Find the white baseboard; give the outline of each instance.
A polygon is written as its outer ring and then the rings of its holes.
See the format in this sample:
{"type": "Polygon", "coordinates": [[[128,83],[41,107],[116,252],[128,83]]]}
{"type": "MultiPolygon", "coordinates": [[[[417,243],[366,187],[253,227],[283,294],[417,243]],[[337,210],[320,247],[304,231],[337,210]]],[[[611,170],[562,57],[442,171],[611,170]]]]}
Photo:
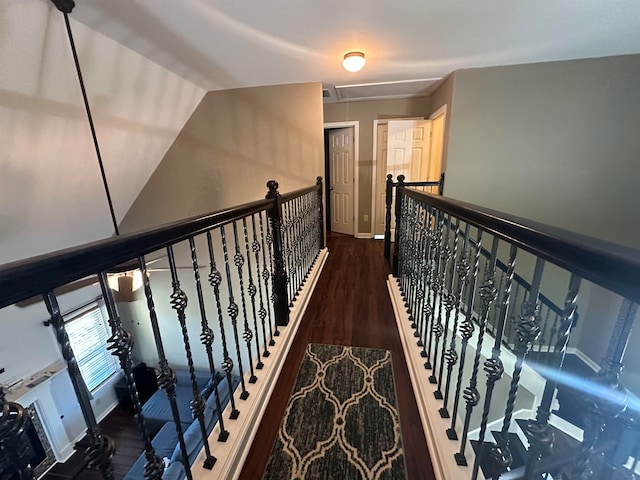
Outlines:
{"type": "MultiPolygon", "coordinates": [[[[424,432],[426,437],[434,473],[437,480],[453,480],[469,478],[471,473],[471,466],[457,466],[454,456],[459,447],[459,441],[451,441],[446,438],[445,431],[450,425],[451,419],[442,419],[438,413],[442,403],[432,395],[433,385],[428,382],[423,365],[425,360],[420,355],[420,349],[416,347],[415,339],[396,279],[390,275],[387,283],[402,344],[424,432]]],[[[468,441],[465,447],[465,456],[471,464],[475,455],[468,441]]],[[[484,476],[479,471],[478,480],[484,480],[484,476]]],[[[462,425],[458,425],[457,429],[459,433],[462,429],[462,425]]]]}
{"type": "MultiPolygon", "coordinates": [[[[325,247],[320,253],[306,283],[302,289],[298,298],[291,309],[289,324],[285,327],[279,327],[280,334],[277,338],[276,345],[270,348],[271,355],[263,359],[264,367],[259,372],[258,382],[252,384],[245,382],[246,388],[250,395],[246,400],[238,400],[237,406],[241,413],[237,420],[228,420],[225,425],[230,434],[227,442],[218,442],[220,427],[216,425],[209,437],[210,452],[218,459],[212,470],[208,470],[203,467],[205,457],[204,448],[200,453],[191,468],[193,480],[201,480],[215,478],[234,480],[239,478],[241,471],[256,434],[272,393],[316,284],[329,253],[325,247]]],[[[223,413],[225,419],[229,418],[232,406],[228,404],[223,413]]]]}
{"type": "Polygon", "coordinates": [[[369,239],[374,238],[373,234],[371,233],[357,233],[355,236],[356,239],[369,239]]]}
{"type": "Polygon", "coordinates": [[[574,347],[567,348],[567,353],[575,355],[595,372],[597,372],[600,370],[600,366],[583,352],[579,349],[574,347]]]}

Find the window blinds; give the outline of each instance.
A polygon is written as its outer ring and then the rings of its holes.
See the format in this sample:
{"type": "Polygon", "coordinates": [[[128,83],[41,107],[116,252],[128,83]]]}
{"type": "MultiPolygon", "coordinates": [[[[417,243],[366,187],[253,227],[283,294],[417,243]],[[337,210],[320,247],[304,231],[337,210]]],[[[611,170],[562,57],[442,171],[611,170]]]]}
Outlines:
{"type": "Polygon", "coordinates": [[[102,311],[98,303],[94,302],[88,309],[68,320],[65,325],[66,330],[84,380],[89,390],[92,391],[113,374],[117,369],[115,359],[106,348],[109,335],[102,311]]]}

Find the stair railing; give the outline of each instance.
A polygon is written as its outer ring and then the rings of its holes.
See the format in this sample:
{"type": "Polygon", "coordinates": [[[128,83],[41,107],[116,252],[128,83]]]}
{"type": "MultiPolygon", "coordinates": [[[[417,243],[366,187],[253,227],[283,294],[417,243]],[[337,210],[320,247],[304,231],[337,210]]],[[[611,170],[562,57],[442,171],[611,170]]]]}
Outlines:
{"type": "MultiPolygon", "coordinates": [[[[391,230],[393,223],[392,215],[394,198],[394,188],[398,186],[398,182],[393,182],[393,175],[388,174],[386,179],[385,202],[385,222],[384,245],[384,254],[386,259],[390,261],[391,245],[391,230]]],[[[410,182],[404,182],[404,176],[402,176],[403,180],[403,185],[417,188],[421,188],[425,191],[432,192],[434,187],[437,187],[437,191],[439,195],[443,195],[444,189],[445,173],[442,172],[438,181],[410,182]]]]}
{"type": "MultiPolygon", "coordinates": [[[[143,478],[160,480],[166,465],[153,449],[134,376],[132,356],[133,338],[123,327],[114,295],[108,284],[109,272],[141,269],[144,295],[138,300],[146,304],[158,360],[158,385],[166,391],[178,437],[186,479],[192,480],[191,464],[182,424],[192,420],[181,418],[176,399],[176,364],[187,365],[193,397],[190,404],[193,420],[198,422],[203,451],[201,468],[210,469],[216,464],[215,445],[210,442],[211,428],[205,421],[205,399],[196,378],[194,331],[206,355],[208,372],[218,413],[218,442],[225,442],[231,437],[227,422],[239,419],[243,401],[249,398],[248,384],[257,382],[281,329],[287,327],[291,308],[295,306],[324,246],[322,180],[319,176],[315,185],[283,195],[279,194],[277,181],[269,181],[266,199],[169,224],[141,232],[108,239],[4,265],[0,269],[0,309],[39,295],[43,298],[73,385],[87,428],[88,446],[85,450],[91,468],[100,471],[104,479],[113,479],[112,459],[115,449],[115,443],[101,432],[90,402],[90,395],[81,374],[66,330],[56,291],[61,287],[90,276],[96,276],[106,305],[111,335],[107,347],[119,360],[127,382],[139,430],[144,440],[146,461],[143,478]],[[167,306],[175,311],[185,357],[177,359],[166,352],[167,306]],[[150,274],[151,269],[159,269],[148,259],[160,253],[166,256],[170,296],[164,299],[152,284],[157,273],[150,274]],[[230,387],[229,416],[223,419],[219,384],[225,376],[230,387]],[[189,321],[195,310],[188,308],[187,287],[194,292],[198,307],[196,323],[189,321]],[[232,391],[232,377],[239,378],[239,392],[232,391]],[[221,358],[214,358],[214,348],[222,352],[221,358]],[[181,270],[191,270],[191,276],[181,270]]],[[[20,405],[5,400],[5,392],[0,389],[3,411],[0,421],[0,442],[4,445],[23,445],[25,416],[20,405]]],[[[23,456],[12,455],[13,449],[1,448],[0,465],[31,478],[31,468],[23,456]]]]}
{"type": "Polygon", "coordinates": [[[565,479],[578,479],[594,471],[599,479],[624,466],[634,447],[613,446],[601,432],[621,421],[626,432],[636,432],[636,413],[628,413],[630,395],[620,383],[620,374],[631,329],[638,312],[640,267],[640,251],[491,210],[409,188],[401,175],[396,186],[396,231],[391,288],[402,334],[408,361],[416,366],[414,384],[419,384],[420,404],[438,406],[426,413],[425,429],[437,436],[435,456],[451,455],[450,466],[442,466],[446,478],[539,478],[542,473],[565,479]],[[607,289],[621,306],[603,365],[594,383],[583,395],[588,416],[582,442],[569,453],[565,452],[565,463],[554,446],[555,427],[550,424],[555,393],[560,382],[565,382],[562,370],[571,332],[578,316],[578,299],[583,279],[607,289]],[[530,395],[520,399],[528,385],[523,384],[524,369],[529,368],[530,351],[547,353],[551,372],[530,395]],[[540,292],[546,288],[558,297],[557,284],[568,279],[563,309],[556,306],[540,292]],[[514,422],[514,412],[525,409],[517,403],[533,396],[534,418],[514,422]],[[524,265],[517,275],[516,259],[524,265]],[[518,452],[527,447],[524,459],[518,452]],[[490,250],[484,249],[485,242],[491,244],[490,250]],[[546,268],[551,263],[560,269],[546,268]],[[486,377],[482,382],[481,365],[486,377]],[[496,432],[490,429],[500,423],[496,432]],[[539,341],[546,330],[544,342],[539,341]]]}

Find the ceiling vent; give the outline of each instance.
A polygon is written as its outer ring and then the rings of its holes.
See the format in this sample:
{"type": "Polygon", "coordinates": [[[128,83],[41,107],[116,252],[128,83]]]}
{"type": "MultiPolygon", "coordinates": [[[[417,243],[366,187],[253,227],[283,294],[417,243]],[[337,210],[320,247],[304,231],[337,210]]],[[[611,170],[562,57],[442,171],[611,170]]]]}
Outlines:
{"type": "MultiPolygon", "coordinates": [[[[429,79],[422,79],[401,81],[385,82],[335,86],[335,90],[336,96],[334,101],[354,101],[373,100],[414,97],[428,96],[434,91],[441,82],[442,78],[431,78],[429,79]]],[[[333,97],[330,94],[329,99],[333,97]]]]}

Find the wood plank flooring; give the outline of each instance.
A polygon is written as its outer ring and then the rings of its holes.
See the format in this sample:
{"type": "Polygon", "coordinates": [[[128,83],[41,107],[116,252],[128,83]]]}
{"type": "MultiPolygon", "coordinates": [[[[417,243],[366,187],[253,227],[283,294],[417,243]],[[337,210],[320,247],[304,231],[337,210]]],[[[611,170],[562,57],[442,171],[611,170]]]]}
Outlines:
{"type": "MultiPolygon", "coordinates": [[[[412,389],[386,285],[388,268],[383,256],[383,243],[379,241],[356,239],[335,234],[328,238],[329,256],[300,327],[240,477],[243,480],[252,480],[261,478],[307,344],[312,342],[388,349],[392,352],[393,366],[408,477],[412,479],[430,480],[434,478],[427,447],[412,389]]],[[[101,428],[116,441],[117,451],[113,461],[115,479],[122,479],[143,449],[143,443],[138,434],[132,414],[118,407],[101,424],[101,428]]],[[[84,471],[75,477],[74,466],[81,458],[79,454],[65,464],[56,466],[44,479],[48,480],[61,479],[96,480],[100,478],[97,472],[84,471]]]]}
{"type": "Polygon", "coordinates": [[[389,271],[383,255],[383,242],[359,239],[335,234],[328,238],[329,257],[311,299],[256,436],[241,474],[240,479],[261,479],[306,347],[308,343],[322,343],[387,349],[391,351],[407,470],[410,479],[435,479],[403,352],[402,347],[386,285],[386,279],[389,271]]]}

